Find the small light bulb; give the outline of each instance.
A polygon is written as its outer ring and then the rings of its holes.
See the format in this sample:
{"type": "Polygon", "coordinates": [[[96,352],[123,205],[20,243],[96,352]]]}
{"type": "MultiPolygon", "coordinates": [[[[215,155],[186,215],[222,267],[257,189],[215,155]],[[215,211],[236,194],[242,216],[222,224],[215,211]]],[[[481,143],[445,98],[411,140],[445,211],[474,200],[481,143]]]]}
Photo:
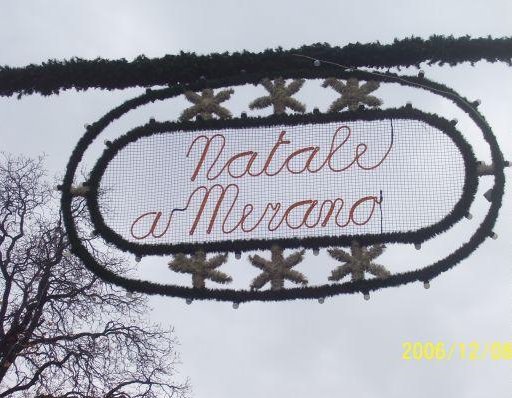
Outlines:
{"type": "Polygon", "coordinates": [[[318,299],[318,302],[321,304],[323,304],[325,300],[326,299],[322,297],[318,299]]]}
{"type": "Polygon", "coordinates": [[[135,258],[135,260],[137,263],[141,262],[142,258],[141,256],[137,255],[135,258]]]}
{"type": "Polygon", "coordinates": [[[485,195],[483,195],[486,200],[490,202],[492,201],[492,196],[493,192],[492,188],[490,189],[483,194],[485,195]]]}
{"type": "Polygon", "coordinates": [[[455,118],[451,120],[451,122],[454,126],[455,125],[458,123],[458,119],[455,118]]]}
{"type": "Polygon", "coordinates": [[[318,256],[320,252],[321,251],[317,248],[314,248],[313,251],[313,255],[318,256]]]}
{"type": "Polygon", "coordinates": [[[415,243],[414,246],[416,250],[420,250],[421,248],[421,244],[419,243],[415,243]]]}
{"type": "Polygon", "coordinates": [[[192,304],[193,300],[190,298],[186,298],[186,299],[185,301],[187,305],[188,305],[192,304]]]}
{"type": "Polygon", "coordinates": [[[368,301],[369,299],[370,301],[370,295],[369,293],[365,293],[364,296],[364,300],[368,301]]]}
{"type": "Polygon", "coordinates": [[[133,298],[133,292],[131,291],[127,291],[126,293],[126,297],[129,298],[133,298]]]}
{"type": "Polygon", "coordinates": [[[490,236],[493,240],[495,240],[499,237],[498,236],[496,233],[492,232],[490,236]]]}
{"type": "Polygon", "coordinates": [[[465,216],[466,219],[470,220],[474,217],[473,216],[472,214],[468,212],[465,216]]]}
{"type": "Polygon", "coordinates": [[[314,60],[314,65],[315,67],[319,67],[321,65],[321,61],[319,60],[314,60]]]}
{"type": "Polygon", "coordinates": [[[476,99],[473,103],[475,106],[479,106],[481,104],[481,100],[480,99],[476,99]]]}
{"type": "Polygon", "coordinates": [[[237,260],[241,259],[241,252],[235,252],[235,257],[237,260]]]}
{"type": "Polygon", "coordinates": [[[233,302],[233,306],[232,304],[233,309],[238,309],[239,307],[239,303],[235,302],[233,302]]]}
{"type": "Polygon", "coordinates": [[[429,281],[425,281],[424,283],[424,287],[425,289],[429,289],[430,288],[430,284],[429,281]]]}
{"type": "Polygon", "coordinates": [[[419,70],[418,75],[419,78],[424,78],[425,74],[425,72],[423,70],[419,70]]]}

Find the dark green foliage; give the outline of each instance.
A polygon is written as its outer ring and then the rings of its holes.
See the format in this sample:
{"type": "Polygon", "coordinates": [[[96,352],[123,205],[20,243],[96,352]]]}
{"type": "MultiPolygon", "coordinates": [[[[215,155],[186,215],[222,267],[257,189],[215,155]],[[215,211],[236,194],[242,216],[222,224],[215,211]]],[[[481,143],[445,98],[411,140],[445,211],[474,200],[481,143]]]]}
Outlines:
{"type": "Polygon", "coordinates": [[[60,90],[74,88],[78,90],[86,90],[90,88],[100,88],[109,90],[140,86],[169,85],[186,84],[196,82],[202,75],[208,79],[216,79],[247,74],[253,75],[256,82],[266,77],[273,76],[283,70],[310,68],[314,62],[305,58],[295,56],[298,54],[321,60],[325,60],[351,67],[363,67],[382,68],[418,66],[423,63],[453,66],[463,62],[473,63],[483,60],[490,62],[505,62],[512,66],[512,38],[473,38],[466,36],[457,38],[434,35],[425,40],[418,37],[413,37],[395,41],[391,44],[369,43],[365,44],[357,43],[339,47],[332,47],[324,42],[288,50],[280,48],[266,50],[260,53],[242,52],[202,55],[182,52],[177,55],[167,55],[161,58],[149,59],[142,55],[130,62],[125,59],[113,60],[100,59],[88,60],[76,58],[62,61],[50,60],[40,65],[30,65],[23,68],[0,67],[0,96],[21,95],[39,93],[46,95],[57,94],[60,90]]]}

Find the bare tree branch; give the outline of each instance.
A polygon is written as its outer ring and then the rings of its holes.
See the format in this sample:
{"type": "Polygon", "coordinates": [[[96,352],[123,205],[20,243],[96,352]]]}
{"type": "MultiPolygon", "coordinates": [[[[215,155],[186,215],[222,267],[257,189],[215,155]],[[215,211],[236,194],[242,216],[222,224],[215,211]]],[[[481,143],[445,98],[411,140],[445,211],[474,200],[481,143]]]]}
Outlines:
{"type": "MultiPolygon", "coordinates": [[[[41,159],[31,159],[0,154],[0,289],[0,397],[77,398],[157,398],[184,397],[188,395],[188,383],[175,381],[175,367],[178,361],[172,329],[166,330],[150,325],[145,317],[148,312],[146,299],[140,295],[127,296],[123,290],[104,283],[86,269],[77,258],[71,255],[59,212],[57,199],[54,192],[44,180],[45,175],[41,159]]],[[[86,237],[84,242],[106,266],[118,270],[124,270],[123,259],[112,254],[105,245],[98,244],[95,238],[86,237]]],[[[74,215],[85,232],[90,226],[83,198],[77,198],[73,203],[74,215]]]]}

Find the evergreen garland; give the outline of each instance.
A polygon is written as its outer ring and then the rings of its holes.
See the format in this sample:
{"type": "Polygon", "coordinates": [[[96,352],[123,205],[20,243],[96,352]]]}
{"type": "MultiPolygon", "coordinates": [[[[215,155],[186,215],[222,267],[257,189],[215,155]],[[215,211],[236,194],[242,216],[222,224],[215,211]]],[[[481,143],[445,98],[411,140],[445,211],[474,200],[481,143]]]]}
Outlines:
{"type": "Polygon", "coordinates": [[[473,63],[483,60],[490,62],[504,62],[512,66],[512,37],[495,38],[472,38],[468,36],[459,37],[434,35],[426,40],[418,37],[413,37],[395,41],[391,44],[369,43],[365,44],[357,43],[339,47],[332,47],[326,43],[319,43],[288,50],[278,49],[269,49],[259,53],[245,51],[232,53],[214,53],[207,55],[200,55],[182,52],[177,55],[167,55],[161,58],[150,59],[142,55],[130,62],[125,59],[111,60],[102,59],[86,60],[78,58],[63,61],[51,60],[39,65],[32,64],[21,68],[5,66],[0,67],[0,96],[22,95],[37,93],[45,95],[57,94],[61,90],[67,89],[86,90],[92,88],[98,88],[110,90],[134,87],[148,87],[158,85],[185,85],[195,82],[202,77],[216,79],[247,74],[253,75],[254,82],[283,72],[312,66],[310,60],[296,55],[301,55],[320,60],[326,60],[351,67],[362,67],[383,68],[417,66],[423,63],[445,65],[454,65],[465,62],[473,63]]]}

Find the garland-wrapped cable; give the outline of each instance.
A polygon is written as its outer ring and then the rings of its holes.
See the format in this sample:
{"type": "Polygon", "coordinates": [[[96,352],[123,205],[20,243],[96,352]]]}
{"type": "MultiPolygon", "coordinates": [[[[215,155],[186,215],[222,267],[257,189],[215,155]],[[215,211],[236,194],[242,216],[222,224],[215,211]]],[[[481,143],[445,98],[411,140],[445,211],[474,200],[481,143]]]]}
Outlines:
{"type": "Polygon", "coordinates": [[[279,48],[258,53],[242,52],[201,55],[183,52],[178,55],[167,55],[161,58],[149,59],[141,55],[129,63],[126,59],[112,60],[101,59],[87,60],[76,58],[62,61],[52,60],[40,65],[31,65],[19,68],[5,66],[0,68],[0,96],[22,95],[37,93],[45,95],[57,94],[61,90],[73,88],[80,90],[98,88],[110,90],[141,86],[170,85],[193,83],[202,76],[212,80],[247,73],[254,74],[257,79],[271,77],[283,70],[300,69],[310,65],[310,61],[297,55],[326,60],[350,67],[360,67],[383,68],[418,66],[422,63],[455,65],[464,62],[474,63],[481,60],[492,62],[504,62],[512,66],[512,37],[496,38],[447,37],[434,35],[427,39],[413,37],[395,41],[390,44],[381,44],[377,42],[364,44],[358,43],[337,47],[320,43],[289,50],[279,48]]]}
{"type": "MultiPolygon", "coordinates": [[[[72,247],[72,251],[83,261],[85,265],[103,279],[132,291],[196,299],[210,299],[240,303],[253,300],[264,301],[286,300],[304,298],[321,298],[342,294],[373,291],[386,287],[392,287],[418,281],[427,282],[451,268],[466,258],[491,235],[501,207],[505,181],[504,171],[505,163],[499,147],[491,128],[472,103],[447,87],[420,77],[402,77],[389,73],[379,75],[381,81],[397,83],[408,86],[417,86],[451,100],[473,120],[482,132],[485,140],[490,146],[492,162],[495,168],[491,203],[489,211],[473,236],[459,248],[446,257],[424,268],[392,275],[384,279],[361,280],[339,284],[329,284],[318,286],[286,289],[275,291],[256,291],[225,289],[196,289],[187,287],[162,284],[128,278],[114,273],[99,263],[88,251],[81,241],[75,226],[71,211],[72,194],[71,188],[76,171],[84,153],[105,127],[131,109],[146,103],[183,93],[184,87],[172,87],[168,89],[153,91],[129,101],[116,108],[88,128],[74,150],[68,164],[62,187],[62,207],[64,221],[72,247]]],[[[354,77],[364,80],[375,79],[375,74],[363,71],[344,71],[340,69],[316,68],[281,71],[281,76],[288,78],[314,78],[337,77],[341,78],[354,77]]],[[[225,78],[208,82],[209,87],[223,87],[234,85],[236,79],[225,78]]],[[[206,83],[197,82],[187,89],[196,90],[206,83]]],[[[248,83],[254,76],[247,75],[239,84],[248,83]]]]}

